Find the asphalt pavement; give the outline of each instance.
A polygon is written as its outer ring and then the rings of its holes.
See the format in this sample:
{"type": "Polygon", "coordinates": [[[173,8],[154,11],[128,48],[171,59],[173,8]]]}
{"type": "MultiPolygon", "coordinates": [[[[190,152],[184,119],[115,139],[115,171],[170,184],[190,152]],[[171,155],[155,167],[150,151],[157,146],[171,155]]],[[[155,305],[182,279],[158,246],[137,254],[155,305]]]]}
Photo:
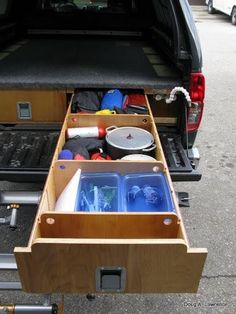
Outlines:
{"type": "MultiPolygon", "coordinates": [[[[98,295],[94,301],[88,301],[84,295],[65,295],[65,314],[121,314],[125,313],[134,314],[144,313],[148,314],[195,313],[219,313],[232,314],[236,313],[236,267],[235,258],[236,246],[235,242],[236,230],[235,224],[236,213],[235,209],[236,197],[236,101],[235,97],[236,87],[236,27],[232,26],[228,18],[220,14],[209,16],[205,7],[193,7],[194,14],[202,45],[204,61],[204,71],[206,78],[206,94],[204,118],[197,138],[196,145],[201,153],[200,169],[203,175],[202,180],[197,183],[181,183],[175,184],[176,190],[189,192],[191,197],[191,207],[187,209],[181,209],[185,226],[188,234],[191,247],[206,247],[209,252],[197,295],[195,294],[107,295],[98,295]]],[[[0,292],[0,303],[33,303],[42,301],[42,296],[30,295],[20,292],[0,292]]],[[[13,278],[11,274],[0,272],[1,278],[13,278]]],[[[56,301],[58,296],[54,296],[56,301]]]]}

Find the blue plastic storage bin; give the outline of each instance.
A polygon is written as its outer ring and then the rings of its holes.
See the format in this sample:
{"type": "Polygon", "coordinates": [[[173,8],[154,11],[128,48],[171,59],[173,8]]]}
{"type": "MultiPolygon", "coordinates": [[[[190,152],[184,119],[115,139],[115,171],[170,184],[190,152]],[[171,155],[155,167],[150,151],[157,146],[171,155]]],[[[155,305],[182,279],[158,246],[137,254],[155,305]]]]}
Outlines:
{"type": "Polygon", "coordinates": [[[131,174],[124,176],[123,181],[123,207],[124,211],[131,212],[171,212],[175,211],[175,209],[169,185],[164,174],[162,173],[137,173],[135,174],[131,174]]]}
{"type": "Polygon", "coordinates": [[[120,192],[121,188],[121,179],[119,174],[115,173],[87,173],[81,175],[80,183],[78,190],[76,206],[75,207],[75,211],[94,212],[116,212],[122,210],[120,192]]]}

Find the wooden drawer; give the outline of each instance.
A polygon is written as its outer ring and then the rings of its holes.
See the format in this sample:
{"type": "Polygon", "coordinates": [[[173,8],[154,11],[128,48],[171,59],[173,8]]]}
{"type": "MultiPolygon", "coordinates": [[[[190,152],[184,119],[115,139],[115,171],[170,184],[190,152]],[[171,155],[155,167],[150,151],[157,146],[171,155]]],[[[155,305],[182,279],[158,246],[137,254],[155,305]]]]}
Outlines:
{"type": "Polygon", "coordinates": [[[160,140],[156,128],[155,124],[150,116],[146,115],[128,115],[124,114],[118,115],[94,115],[86,114],[80,115],[72,114],[68,114],[63,125],[57,148],[55,157],[57,158],[53,161],[57,160],[59,152],[60,152],[65,142],[66,132],[66,128],[85,127],[89,127],[98,126],[102,128],[106,128],[111,126],[124,127],[124,126],[137,127],[144,129],[150,132],[153,136],[155,140],[157,147],[155,151],[155,155],[156,159],[165,163],[164,155],[162,150],[160,140]]]}
{"type": "Polygon", "coordinates": [[[49,123],[63,122],[66,112],[66,93],[63,89],[62,91],[46,90],[0,90],[1,108],[1,112],[0,123],[32,123],[36,122],[49,123]],[[30,117],[25,116],[19,117],[19,104],[24,104],[29,105],[30,117]]]}
{"type": "Polygon", "coordinates": [[[15,253],[23,289],[28,292],[43,293],[76,293],[113,292],[136,293],[192,293],[197,291],[207,253],[207,249],[194,249],[190,248],[179,208],[177,203],[159,139],[152,116],[114,116],[72,115],[68,113],[65,120],[43,194],[28,246],[24,248],[16,248],[15,253]],[[116,212],[109,213],[55,212],[54,209],[57,198],[79,167],[83,173],[115,171],[124,174],[138,172],[144,172],[163,171],[168,181],[175,206],[177,212],[135,213],[116,212]],[[57,161],[58,155],[65,141],[65,131],[67,127],[84,126],[94,126],[95,122],[105,127],[112,125],[123,126],[137,126],[142,127],[152,132],[157,145],[156,156],[157,162],[105,161],[57,161]]]}

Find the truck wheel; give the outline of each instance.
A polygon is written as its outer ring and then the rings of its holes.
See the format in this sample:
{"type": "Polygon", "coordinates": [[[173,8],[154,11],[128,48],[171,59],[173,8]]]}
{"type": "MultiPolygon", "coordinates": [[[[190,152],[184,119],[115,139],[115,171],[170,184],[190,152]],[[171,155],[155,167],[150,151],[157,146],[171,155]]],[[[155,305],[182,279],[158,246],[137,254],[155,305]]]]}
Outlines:
{"type": "Polygon", "coordinates": [[[208,5],[208,13],[210,14],[214,14],[215,12],[215,10],[213,6],[213,0],[209,0],[208,5]]]}
{"type": "Polygon", "coordinates": [[[234,7],[231,15],[231,19],[232,25],[236,25],[236,7],[234,7]]]}

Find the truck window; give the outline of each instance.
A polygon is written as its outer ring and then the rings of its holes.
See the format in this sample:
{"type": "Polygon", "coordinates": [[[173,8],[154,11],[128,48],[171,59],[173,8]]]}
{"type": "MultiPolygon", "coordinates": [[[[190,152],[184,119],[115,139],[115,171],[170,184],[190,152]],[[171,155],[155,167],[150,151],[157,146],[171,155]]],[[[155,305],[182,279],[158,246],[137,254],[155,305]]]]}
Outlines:
{"type": "Polygon", "coordinates": [[[101,1],[103,0],[92,0],[94,1],[86,0],[74,0],[74,2],[77,6],[78,8],[83,9],[87,9],[92,8],[100,10],[101,9],[107,8],[108,4],[109,1],[107,0],[101,1]]]}
{"type": "Polygon", "coordinates": [[[125,13],[127,8],[127,2],[123,0],[88,0],[42,0],[41,3],[41,9],[52,10],[56,12],[62,12],[64,13],[69,12],[73,12],[81,10],[86,11],[104,12],[121,13],[125,13]]]}
{"type": "Polygon", "coordinates": [[[0,3],[0,17],[5,15],[6,13],[8,2],[8,0],[1,0],[0,3]]]}

